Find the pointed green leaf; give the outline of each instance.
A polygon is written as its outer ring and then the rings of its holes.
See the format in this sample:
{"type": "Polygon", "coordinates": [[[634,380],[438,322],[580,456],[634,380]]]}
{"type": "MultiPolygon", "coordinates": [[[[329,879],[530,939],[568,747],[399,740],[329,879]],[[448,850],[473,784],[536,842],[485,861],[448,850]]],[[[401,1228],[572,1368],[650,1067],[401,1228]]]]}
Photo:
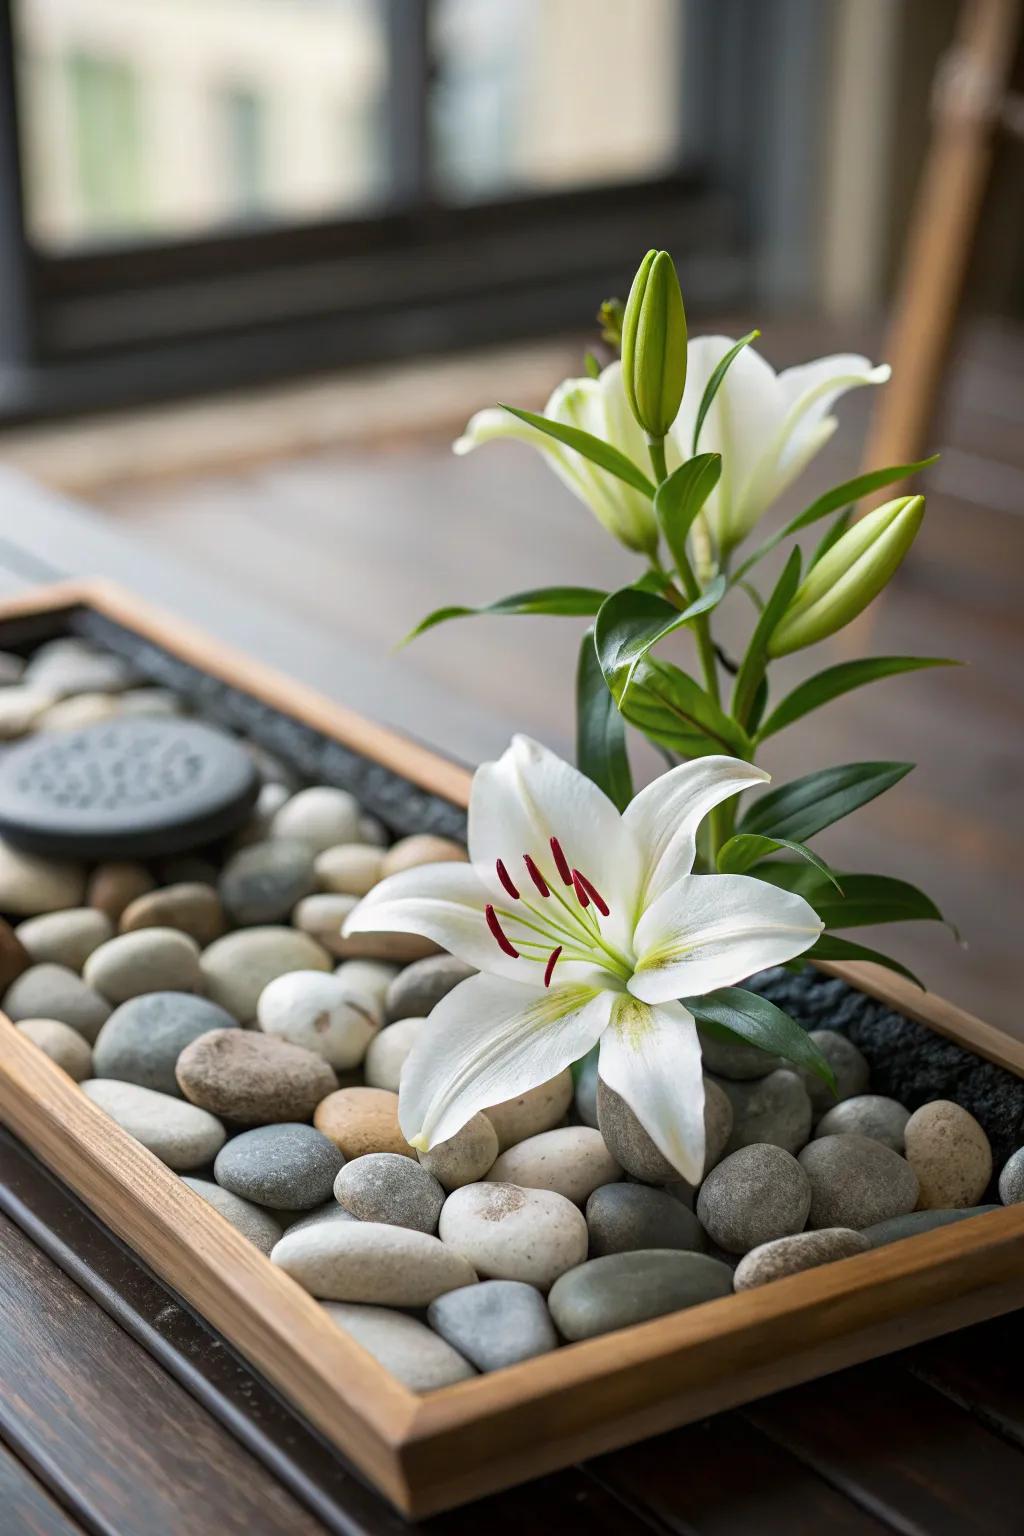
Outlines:
{"type": "Polygon", "coordinates": [[[835,891],[818,871],[807,866],[786,860],[758,865],[754,872],[761,879],[803,896],[814,908],[828,929],[843,929],[868,925],[917,920],[945,922],[943,915],[931,898],[910,883],[891,876],[854,873],[840,873],[841,894],[835,891]]]}
{"type": "Polygon", "coordinates": [[[883,966],[905,977],[924,991],[924,985],[911,970],[900,962],[873,948],[827,933],[820,936],[815,945],[801,956],[801,960],[816,961],[816,960],[842,962],[867,961],[883,966]]]}
{"type": "Polygon", "coordinates": [[[750,806],[739,823],[738,831],[792,839],[803,842],[895,785],[913,768],[911,763],[865,762],[834,766],[797,779],[763,795],[750,806]]]}
{"type": "Polygon", "coordinates": [[[684,569],[688,563],[687,540],[692,525],[718,481],[721,473],[722,461],[720,454],[703,454],[690,459],[671,474],[657,489],[654,505],[656,516],[677,569],[684,569]]]}
{"type": "Polygon", "coordinates": [[[691,1012],[699,1025],[716,1033],[720,1031],[813,1072],[836,1092],[836,1084],[832,1069],[816,1044],[799,1024],[767,998],[743,988],[720,988],[702,997],[682,999],[683,1006],[691,1012]]]}
{"type": "Polygon", "coordinates": [[[577,727],[576,762],[581,771],[603,790],[622,812],[633,797],[632,777],[625,743],[625,722],[605,681],[595,649],[593,628],[588,628],[582,640],[577,671],[576,710],[577,727]]]}
{"type": "Polygon", "coordinates": [[[483,607],[450,606],[439,608],[422,619],[399,644],[404,645],[440,624],[460,617],[492,615],[556,615],[578,617],[589,617],[595,615],[608,595],[599,589],[569,587],[549,587],[514,594],[483,607]]]}
{"type": "Polygon", "coordinates": [[[842,888],[834,872],[816,853],[801,843],[786,839],[768,837],[746,833],[736,833],[719,850],[717,862],[718,871],[722,873],[744,873],[761,860],[782,849],[794,852],[810,865],[841,892],[842,888]]]}
{"type": "Polygon", "coordinates": [[[616,697],[621,701],[628,690],[636,666],[655,644],[691,622],[698,615],[714,607],[726,590],[725,577],[715,577],[701,596],[682,611],[662,597],[630,586],[610,595],[602,605],[595,626],[596,647],[605,676],[615,679],[616,697]]]}
{"type": "Polygon", "coordinates": [[[696,454],[702,427],[719,389],[734,360],[745,347],[760,337],[761,333],[758,329],[754,329],[736,343],[723,357],[710,375],[702,397],[695,422],[691,453],[696,454]]]}
{"type": "Polygon", "coordinates": [[[873,657],[839,664],[827,669],[801,684],[781,701],[758,732],[758,739],[763,740],[835,698],[875,680],[911,671],[960,664],[947,658],[896,657],[873,657]]]}
{"type": "Polygon", "coordinates": [[[654,498],[655,486],[628,457],[603,440],[580,429],[555,421],[533,412],[503,405],[504,409],[521,420],[572,449],[650,498],[654,498]]]}
{"type": "Polygon", "coordinates": [[[750,743],[746,735],[694,679],[672,665],[647,655],[635,667],[626,698],[619,698],[615,679],[605,671],[605,676],[626,719],[656,743],[684,757],[693,757],[723,752],[743,758],[750,757],[750,743]]]}

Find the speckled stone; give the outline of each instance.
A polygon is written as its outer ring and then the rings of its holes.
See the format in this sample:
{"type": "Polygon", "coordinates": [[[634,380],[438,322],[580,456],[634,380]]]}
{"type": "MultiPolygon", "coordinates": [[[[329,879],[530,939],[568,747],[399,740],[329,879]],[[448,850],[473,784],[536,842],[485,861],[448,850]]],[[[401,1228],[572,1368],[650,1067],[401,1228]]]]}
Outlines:
{"type": "Polygon", "coordinates": [[[268,1255],[283,1233],[283,1229],[271,1214],[257,1205],[234,1194],[215,1183],[199,1178],[185,1177],[184,1182],[208,1204],[216,1210],[263,1253],[268,1255]]]}
{"type": "Polygon", "coordinates": [[[398,840],[386,851],[382,865],[382,878],[416,867],[442,862],[465,862],[468,856],[465,847],[451,840],[431,834],[414,834],[398,840]]]}
{"type": "Polygon", "coordinates": [[[754,1288],[794,1274],[867,1251],[872,1246],[865,1235],[848,1228],[832,1228],[800,1233],[764,1243],[748,1252],[741,1260],[734,1273],[734,1288],[738,1291],[754,1288]]]}
{"type": "Polygon", "coordinates": [[[424,1152],[417,1153],[420,1164],[436,1177],[446,1191],[483,1180],[498,1156],[498,1138],[490,1120],[482,1113],[477,1113],[454,1136],[424,1152]]]}
{"type": "Polygon", "coordinates": [[[266,1034],[286,1040],[318,1054],[337,1071],[351,1070],[362,1062],[379,1026],[379,1015],[375,1001],[371,996],[360,996],[338,976],[318,971],[292,971],[271,981],[260,995],[257,1007],[258,1023],[266,1034]]]}
{"type": "Polygon", "coordinates": [[[709,1073],[734,1081],[749,1081],[764,1077],[784,1065],[782,1059],[742,1040],[726,1040],[698,1027],[704,1068],[709,1073]]]}
{"type": "Polygon", "coordinates": [[[217,1183],[234,1194],[260,1205],[284,1211],[307,1211],[320,1206],[332,1196],[333,1186],[344,1160],[333,1143],[310,1126],[303,1124],[278,1124],[261,1127],[233,1137],[218,1154],[214,1167],[214,1176],[217,1183]]]}
{"type": "Polygon", "coordinates": [[[816,1074],[806,1069],[798,1069],[811,1100],[815,1120],[830,1110],[838,1103],[868,1092],[870,1073],[866,1058],[845,1035],[829,1029],[818,1029],[810,1032],[810,1038],[817,1046],[831,1067],[836,1081],[836,1092],[816,1074]]]}
{"type": "Polygon", "coordinates": [[[911,1112],[894,1100],[879,1095],[865,1094],[847,1099],[827,1111],[818,1122],[814,1132],[814,1139],[833,1134],[859,1134],[877,1140],[902,1155],[905,1144],[905,1128],[911,1112]]]}
{"type": "Polygon", "coordinates": [[[945,1210],[917,1210],[873,1224],[863,1229],[863,1234],[873,1249],[976,1216],[1002,1209],[998,1204],[982,1204],[974,1207],[945,1210]]]}
{"type": "Polygon", "coordinates": [[[119,926],[121,932],[130,932],[153,927],[176,929],[193,939],[203,949],[225,933],[227,922],[220,897],[213,886],[200,881],[187,881],[173,884],[144,894],[131,901],[121,914],[119,926]]]}
{"type": "Polygon", "coordinates": [[[368,1087],[353,1086],[338,1090],[324,1098],[318,1106],[314,1118],[315,1125],[338,1146],[348,1160],[376,1152],[390,1152],[413,1158],[417,1155],[405,1140],[398,1123],[398,1094],[368,1087]]]}
{"type": "Polygon", "coordinates": [[[477,1281],[473,1267],[463,1256],[444,1245],[438,1238],[406,1228],[386,1224],[355,1221],[350,1223],[323,1223],[288,1231],[272,1252],[271,1259],[310,1293],[322,1299],[363,1302],[392,1307],[425,1307],[443,1293],[477,1281]]]}
{"type": "Polygon", "coordinates": [[[340,844],[316,855],[315,870],[318,886],[323,891],[360,897],[366,894],[380,881],[383,853],[381,849],[362,843],[340,844]]]}
{"type": "Polygon", "coordinates": [[[347,1162],[338,1174],[334,1187],[334,1196],[340,1205],[360,1220],[382,1222],[435,1234],[445,1195],[440,1183],[420,1165],[407,1157],[391,1153],[366,1154],[347,1162]]]}
{"type": "Polygon", "coordinates": [[[354,1339],[387,1370],[413,1392],[426,1393],[472,1377],[475,1373],[472,1365],[436,1332],[409,1314],[382,1307],[357,1303],[328,1301],[321,1304],[327,1316],[354,1339]]]}
{"type": "Polygon", "coordinates": [[[565,1116],[573,1097],[572,1072],[567,1068],[555,1077],[521,1095],[486,1108],[485,1112],[496,1132],[500,1151],[526,1138],[555,1127],[565,1116]]]}
{"type": "Polygon", "coordinates": [[[287,918],[296,904],[316,889],[313,854],[304,843],[283,838],[273,838],[243,848],[231,856],[224,868],[219,883],[219,894],[225,910],[234,925],[247,927],[277,923],[287,918]]]}
{"type": "Polygon", "coordinates": [[[174,929],[151,928],[117,936],[98,947],[87,959],[83,971],[83,980],[115,1005],[146,993],[167,991],[192,992],[202,990],[198,945],[186,935],[174,929]]]}
{"type": "Polygon", "coordinates": [[[449,955],[442,954],[432,956],[409,965],[395,976],[388,989],[385,1001],[385,1016],[389,1022],[412,1017],[428,1017],[434,1007],[460,983],[475,974],[473,967],[449,955]]]}
{"type": "Polygon", "coordinates": [[[358,1220],[339,1205],[332,1197],[330,1200],[298,1216],[282,1211],[277,1212],[279,1216],[286,1218],[286,1230],[292,1231],[327,1222],[351,1222],[358,1220]]]}
{"type": "Polygon", "coordinates": [[[444,1244],[472,1264],[481,1277],[519,1280],[546,1291],[563,1272],[583,1262],[587,1255],[588,1235],[585,1219],[575,1204],[556,1192],[497,1183],[478,1183],[461,1187],[448,1196],[441,1213],[439,1232],[444,1244]]]}
{"type": "Polygon", "coordinates": [[[47,963],[30,967],[13,982],[4,995],[3,1012],[14,1022],[32,1018],[46,1018],[55,1019],[75,1029],[90,1043],[94,1041],[111,1012],[110,1003],[67,967],[47,963]]]}
{"type": "Polygon", "coordinates": [[[174,1072],[178,1058],[187,1045],[209,1031],[237,1027],[231,1016],[208,1000],[189,993],[158,992],[143,995],[120,1005],[110,1016],[97,1036],[94,1054],[96,1075],[130,1082],[178,1097],[183,1097],[174,1072]]]}
{"type": "Polygon", "coordinates": [[[619,1182],[605,1185],[595,1190],[587,1201],[585,1213],[589,1234],[589,1256],[593,1258],[615,1253],[654,1248],[700,1251],[705,1247],[704,1235],[696,1216],[682,1203],[662,1190],[639,1184],[619,1182]]]}
{"type": "Polygon", "coordinates": [[[880,1142],[861,1136],[848,1134],[825,1137],[809,1144],[800,1154],[799,1161],[811,1183],[811,1206],[808,1224],[811,1228],[849,1227],[858,1230],[913,1211],[917,1202],[919,1189],[917,1176],[908,1162],[880,1142]]]}
{"type": "Polygon", "coordinates": [[[924,1209],[970,1208],[980,1201],[991,1180],[993,1167],[992,1151],[987,1136],[977,1120],[958,1104],[948,1100],[937,1100],[916,1110],[905,1126],[905,1155],[917,1176],[920,1187],[918,1206],[924,1209]]]}
{"type": "Polygon", "coordinates": [[[730,1154],[707,1175],[697,1197],[697,1215],[706,1232],[718,1246],[730,1253],[744,1254],[756,1247],[803,1230],[811,1205],[811,1188],[806,1174],[792,1154],[773,1144],[749,1144],[730,1154]]]}
{"type": "Polygon", "coordinates": [[[550,1351],[557,1347],[558,1340],[544,1297],[536,1288],[521,1282],[504,1280],[487,1280],[448,1293],[430,1304],[426,1315],[430,1326],[482,1372],[494,1371],[550,1351]]]}
{"type": "Polygon", "coordinates": [[[729,1266],[704,1254],[674,1250],[654,1249],[614,1254],[590,1260],[565,1274],[552,1286],[548,1302],[555,1323],[563,1337],[571,1342],[593,1337],[731,1294],[733,1274],[729,1266]]]}
{"type": "Polygon", "coordinates": [[[81,1082],[82,1091],[126,1131],[168,1166],[181,1173],[204,1166],[214,1158],[225,1141],[225,1130],[219,1120],[204,1110],[175,1098],[130,1083],[94,1078],[81,1082]]]}
{"type": "Polygon", "coordinates": [[[83,1036],[66,1024],[51,1019],[27,1019],[19,1022],[16,1027],[75,1081],[79,1082],[94,1075],[92,1050],[83,1036]]]}
{"type": "MultiPolygon", "coordinates": [[[[85,891],[85,872],[81,866],[38,856],[18,850],[12,845],[0,840],[0,911],[10,916],[25,917],[76,907],[81,904],[85,891]]],[[[0,702],[6,692],[0,689],[0,702]]]]}
{"type": "Polygon", "coordinates": [[[1022,1147],[1007,1160],[1000,1174],[998,1187],[1001,1202],[1005,1205],[1024,1203],[1024,1147],[1022,1147]]]}
{"type": "Polygon", "coordinates": [[[85,962],[94,950],[113,936],[113,925],[103,912],[89,907],[78,907],[62,911],[43,914],[20,923],[15,931],[33,963],[55,963],[80,972],[85,962]]]}
{"type": "Polygon", "coordinates": [[[395,1092],[399,1089],[402,1069],[407,1058],[425,1021],[421,1018],[410,1017],[386,1026],[370,1042],[366,1052],[364,1067],[366,1085],[395,1092]]]}
{"type": "Polygon", "coordinates": [[[731,1101],[734,1119],[726,1150],[731,1153],[746,1145],[771,1143],[795,1155],[805,1145],[811,1133],[812,1105],[801,1076],[783,1067],[758,1080],[746,1082],[721,1081],[719,1085],[731,1101]]]}
{"type": "Polygon", "coordinates": [[[295,793],[276,814],[272,823],[272,837],[299,841],[307,845],[315,856],[340,844],[359,841],[359,804],[348,791],[328,786],[314,786],[295,793]]]}
{"type": "Polygon", "coordinates": [[[520,1142],[499,1155],[487,1175],[487,1181],[511,1184],[519,1187],[554,1190],[579,1205],[583,1205],[595,1189],[621,1178],[622,1170],[609,1151],[600,1131],[584,1126],[569,1126],[544,1132],[520,1142]]]}
{"type": "Polygon", "coordinates": [[[250,1125],[302,1121],[310,1117],[322,1099],[335,1091],[336,1076],[321,1056],[279,1039],[233,1028],[206,1032],[183,1049],[177,1060],[176,1077],[185,1098],[237,1124],[250,1125]]]}
{"type": "Polygon", "coordinates": [[[599,1078],[596,1099],[597,1116],[600,1133],[612,1154],[621,1167],[636,1178],[653,1183],[661,1183],[678,1179],[679,1173],[658,1148],[624,1099],[599,1078]]]}
{"type": "Polygon", "coordinates": [[[298,970],[331,971],[332,963],[329,954],[309,936],[284,926],[268,926],[247,929],[227,934],[202,951],[200,966],[207,995],[243,1023],[253,1020],[256,1016],[259,997],[265,987],[278,976],[298,970]]]}

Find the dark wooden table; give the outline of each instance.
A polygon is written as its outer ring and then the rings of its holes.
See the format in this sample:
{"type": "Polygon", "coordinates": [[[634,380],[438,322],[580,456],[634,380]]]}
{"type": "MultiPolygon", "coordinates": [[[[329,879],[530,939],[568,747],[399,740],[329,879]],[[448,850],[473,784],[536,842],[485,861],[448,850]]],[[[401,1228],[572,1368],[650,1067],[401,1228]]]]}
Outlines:
{"type": "MultiPolygon", "coordinates": [[[[0,1536],[43,1533],[47,1536],[191,1536],[195,1533],[308,1536],[323,1532],[398,1536],[411,1529],[353,1475],[302,1422],[13,1140],[0,1135],[0,1536]]],[[[629,1536],[640,1532],[704,1536],[1024,1536],[1024,1316],[1016,1314],[669,1434],[424,1523],[435,1536],[509,1536],[531,1530],[563,1536],[629,1536]]],[[[158,563],[82,514],[11,480],[0,486],[0,592],[61,574],[115,574],[216,628],[315,681],[325,661],[314,636],[259,622],[226,593],[211,625],[208,592],[163,558],[158,563]]],[[[380,671],[347,659],[342,692],[359,704],[388,685],[380,671]]],[[[420,695],[415,705],[422,721],[443,702],[420,695]]]]}

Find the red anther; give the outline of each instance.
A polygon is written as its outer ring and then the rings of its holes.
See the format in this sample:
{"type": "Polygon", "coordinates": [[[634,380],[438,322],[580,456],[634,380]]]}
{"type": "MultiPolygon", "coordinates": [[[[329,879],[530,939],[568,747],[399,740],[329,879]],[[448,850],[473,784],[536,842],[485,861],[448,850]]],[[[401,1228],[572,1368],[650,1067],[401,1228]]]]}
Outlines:
{"type": "Polygon", "coordinates": [[[513,882],[502,860],[498,859],[496,863],[496,870],[499,880],[503,887],[512,899],[516,900],[520,899],[520,894],[513,882]]]}
{"type": "Polygon", "coordinates": [[[577,899],[582,908],[586,909],[590,904],[590,897],[584,884],[582,878],[576,870],[571,871],[572,881],[577,899]]]}
{"type": "Polygon", "coordinates": [[[535,862],[529,854],[524,854],[523,858],[525,866],[530,877],[541,896],[546,898],[550,896],[550,890],[535,862]]]}
{"type": "Polygon", "coordinates": [[[560,877],[565,885],[570,886],[574,884],[568,862],[557,838],[553,836],[550,840],[550,847],[560,877]]]}
{"type": "Polygon", "coordinates": [[[549,987],[555,966],[562,951],[562,946],[558,946],[553,950],[548,959],[544,974],[544,984],[545,988],[549,987]]]}
{"type": "Polygon", "coordinates": [[[606,902],[591,881],[578,870],[573,870],[574,879],[579,881],[590,898],[602,916],[606,917],[610,915],[610,910],[606,902]]]}
{"type": "Polygon", "coordinates": [[[519,958],[519,953],[513,946],[504,933],[496,914],[493,905],[487,904],[485,908],[485,919],[491,933],[502,952],[512,958],[519,958]]]}

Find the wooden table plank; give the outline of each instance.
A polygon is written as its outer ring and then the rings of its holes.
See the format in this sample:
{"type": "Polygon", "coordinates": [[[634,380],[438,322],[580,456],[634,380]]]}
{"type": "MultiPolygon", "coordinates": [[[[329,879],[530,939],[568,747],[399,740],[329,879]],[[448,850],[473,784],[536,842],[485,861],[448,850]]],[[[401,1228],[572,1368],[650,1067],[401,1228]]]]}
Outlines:
{"type": "Polygon", "coordinates": [[[915,1376],[947,1396],[1010,1443],[1024,1449],[1024,1313],[1019,1312],[968,1331],[930,1342],[914,1351],[907,1363],[915,1376]]]}
{"type": "Polygon", "coordinates": [[[0,1508],[3,1512],[3,1529],[12,1536],[84,1536],[82,1527],[71,1519],[54,1501],[43,1487],[19,1460],[14,1457],[4,1446],[0,1444],[0,1508]]]}

